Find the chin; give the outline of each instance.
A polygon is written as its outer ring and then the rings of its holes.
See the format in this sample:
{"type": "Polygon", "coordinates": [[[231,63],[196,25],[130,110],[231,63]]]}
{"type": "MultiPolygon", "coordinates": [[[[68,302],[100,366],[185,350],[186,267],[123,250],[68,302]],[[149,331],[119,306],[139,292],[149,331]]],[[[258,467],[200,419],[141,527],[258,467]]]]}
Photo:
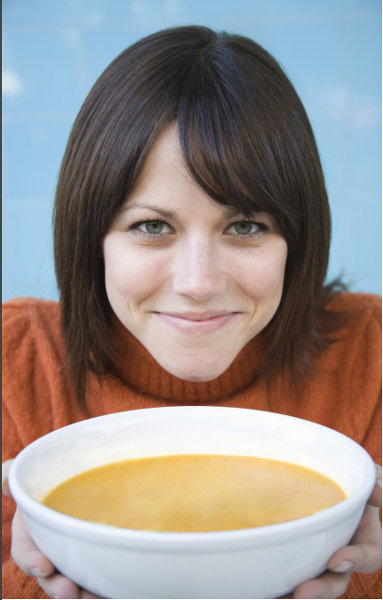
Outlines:
{"type": "Polygon", "coordinates": [[[221,374],[220,372],[217,376],[216,374],[202,375],[198,374],[198,375],[193,374],[189,375],[188,374],[176,375],[179,379],[181,379],[185,381],[196,382],[208,382],[213,380],[217,378],[221,374]]]}
{"type": "Polygon", "coordinates": [[[230,365],[232,361],[219,365],[209,365],[199,359],[197,364],[194,365],[189,361],[185,364],[176,365],[172,360],[171,364],[167,364],[160,362],[161,366],[172,375],[183,380],[193,382],[206,382],[214,380],[225,372],[230,365]]]}

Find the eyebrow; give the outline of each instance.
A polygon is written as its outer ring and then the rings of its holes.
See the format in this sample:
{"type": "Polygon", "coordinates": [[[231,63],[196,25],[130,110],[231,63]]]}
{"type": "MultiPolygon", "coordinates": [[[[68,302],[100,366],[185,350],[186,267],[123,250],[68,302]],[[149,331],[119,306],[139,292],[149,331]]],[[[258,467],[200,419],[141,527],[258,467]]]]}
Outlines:
{"type": "Polygon", "coordinates": [[[155,205],[137,204],[132,203],[132,204],[129,203],[124,207],[122,209],[123,212],[128,210],[131,209],[138,209],[149,210],[157,213],[161,216],[165,218],[170,218],[174,217],[174,213],[165,209],[162,208],[155,205]]]}
{"type": "MultiPolygon", "coordinates": [[[[154,204],[141,204],[139,203],[135,204],[134,201],[132,203],[128,203],[125,207],[122,208],[122,213],[130,209],[136,209],[149,210],[155,212],[165,219],[169,219],[175,217],[175,212],[167,210],[154,204]]],[[[218,203],[222,207],[224,214],[224,218],[233,218],[239,216],[244,216],[246,215],[235,207],[230,205],[225,205],[218,203]]],[[[255,212],[261,212],[260,210],[255,212]]]]}

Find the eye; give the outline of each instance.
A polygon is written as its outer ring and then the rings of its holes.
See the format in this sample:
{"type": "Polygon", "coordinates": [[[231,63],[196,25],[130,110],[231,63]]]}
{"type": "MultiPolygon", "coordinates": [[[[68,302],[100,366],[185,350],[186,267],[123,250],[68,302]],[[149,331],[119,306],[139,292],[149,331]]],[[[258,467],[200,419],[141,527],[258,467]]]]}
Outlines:
{"type": "Polygon", "coordinates": [[[171,231],[170,227],[166,222],[159,220],[148,220],[146,221],[142,221],[133,225],[132,229],[143,233],[148,235],[157,236],[163,234],[169,233],[171,231]]]}
{"type": "Polygon", "coordinates": [[[259,222],[247,221],[237,221],[231,225],[228,229],[229,233],[242,237],[250,237],[266,231],[268,227],[264,224],[259,222]]]}

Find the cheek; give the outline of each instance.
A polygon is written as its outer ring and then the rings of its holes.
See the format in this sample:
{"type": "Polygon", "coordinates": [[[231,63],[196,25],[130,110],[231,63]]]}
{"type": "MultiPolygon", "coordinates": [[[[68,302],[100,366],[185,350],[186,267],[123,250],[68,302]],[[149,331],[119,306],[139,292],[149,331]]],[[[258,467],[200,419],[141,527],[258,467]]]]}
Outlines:
{"type": "Polygon", "coordinates": [[[249,260],[246,265],[244,262],[240,271],[238,271],[240,284],[242,288],[248,296],[258,300],[274,300],[279,303],[282,294],[287,254],[287,246],[283,243],[273,252],[267,252],[261,253],[253,260],[249,260]]]}
{"type": "Polygon", "coordinates": [[[106,289],[108,297],[111,303],[124,301],[124,304],[132,302],[139,302],[154,293],[160,284],[161,280],[161,261],[154,260],[144,252],[136,252],[123,247],[119,244],[115,244],[109,243],[104,245],[105,281],[106,289]]]}

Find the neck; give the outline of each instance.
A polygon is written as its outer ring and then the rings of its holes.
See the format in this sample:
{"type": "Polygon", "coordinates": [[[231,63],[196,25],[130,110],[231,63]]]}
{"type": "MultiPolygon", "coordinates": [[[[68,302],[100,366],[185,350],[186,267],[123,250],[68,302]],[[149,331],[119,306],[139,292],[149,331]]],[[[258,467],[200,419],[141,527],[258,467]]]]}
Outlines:
{"type": "Polygon", "coordinates": [[[114,366],[114,374],[130,387],[141,393],[154,397],[159,400],[173,401],[179,403],[204,403],[226,398],[244,389],[257,379],[258,366],[262,348],[260,335],[253,339],[244,347],[227,370],[220,376],[210,381],[204,382],[193,382],[180,379],[165,371],[154,359],[142,344],[116,319],[114,325],[115,345],[118,357],[114,366]]]}

